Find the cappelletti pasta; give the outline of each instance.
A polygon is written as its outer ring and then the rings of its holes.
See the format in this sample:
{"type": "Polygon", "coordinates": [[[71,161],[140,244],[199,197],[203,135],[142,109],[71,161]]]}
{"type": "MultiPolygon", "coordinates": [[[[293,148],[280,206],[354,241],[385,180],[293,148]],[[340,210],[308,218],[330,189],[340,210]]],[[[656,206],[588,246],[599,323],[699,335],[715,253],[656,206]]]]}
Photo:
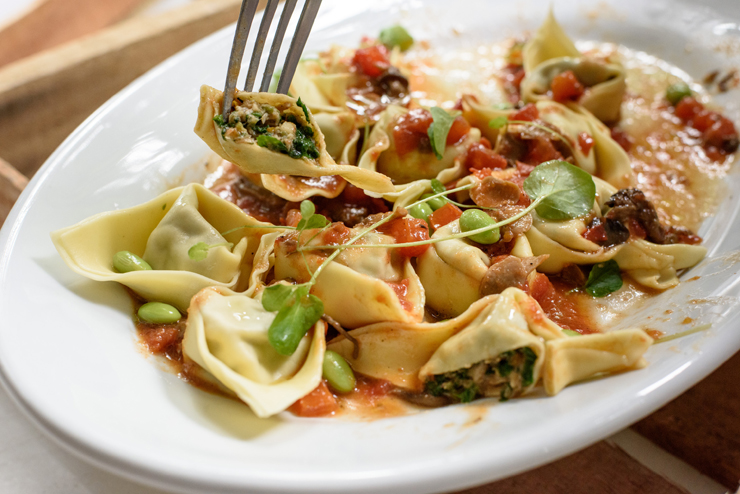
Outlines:
{"type": "MultiPolygon", "coordinates": [[[[95,281],[116,281],[128,287],[136,303],[138,332],[153,354],[166,354],[191,383],[243,401],[260,418],[288,411],[300,416],[326,416],[358,410],[406,410],[490,399],[505,401],[530,393],[558,394],[573,383],[648,366],[650,347],[659,335],[639,327],[613,331],[599,323],[594,306],[607,306],[622,291],[653,293],[679,285],[683,271],[701,262],[707,251],[696,231],[700,223],[693,207],[671,208],[671,193],[642,166],[669,171],[658,153],[648,154],[634,142],[667,142],[677,138],[668,128],[692,135],[683,145],[683,168],[670,170],[671,176],[727,169],[738,146],[738,134],[731,120],[704,105],[707,99],[661,67],[635,64],[628,50],[606,44],[581,52],[550,13],[530,39],[504,41],[509,53],[496,76],[481,85],[496,85],[499,100],[476,88],[431,88],[420,78],[411,36],[398,26],[354,48],[336,47],[300,62],[288,94],[237,92],[231,108],[221,114],[222,92],[203,85],[195,131],[214,153],[205,185],[192,184],[167,191],[143,205],[100,214],[51,235],[62,258],[74,271],[95,281]],[[653,124],[639,123],[631,112],[647,115],[653,124]],[[659,74],[661,83],[638,84],[659,74]],[[376,407],[379,401],[404,407],[376,407]]],[[[716,191],[693,186],[690,179],[676,181],[697,204],[716,191]]]]}

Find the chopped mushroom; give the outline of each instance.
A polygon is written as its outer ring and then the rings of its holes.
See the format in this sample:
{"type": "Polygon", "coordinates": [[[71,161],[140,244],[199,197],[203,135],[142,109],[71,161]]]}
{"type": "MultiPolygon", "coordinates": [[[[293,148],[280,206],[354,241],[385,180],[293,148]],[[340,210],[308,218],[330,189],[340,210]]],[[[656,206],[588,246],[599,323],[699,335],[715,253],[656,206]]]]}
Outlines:
{"type": "Polygon", "coordinates": [[[527,285],[527,277],[536,267],[547,259],[548,255],[543,255],[535,257],[519,258],[511,255],[496,257],[480,282],[480,292],[481,296],[502,293],[506,288],[513,287],[522,289],[526,289],[527,285]]]}

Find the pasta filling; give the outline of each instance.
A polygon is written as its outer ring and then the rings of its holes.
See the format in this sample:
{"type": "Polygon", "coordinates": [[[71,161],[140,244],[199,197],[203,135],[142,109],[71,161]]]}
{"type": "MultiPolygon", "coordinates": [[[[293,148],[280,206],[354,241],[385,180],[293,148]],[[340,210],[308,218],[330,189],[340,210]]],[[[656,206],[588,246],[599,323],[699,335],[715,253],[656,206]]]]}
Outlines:
{"type": "MultiPolygon", "coordinates": [[[[256,144],[276,152],[286,154],[295,159],[306,157],[312,159],[318,158],[320,154],[317,148],[313,128],[309,125],[303,125],[295,115],[285,112],[292,106],[286,103],[281,103],[278,107],[248,99],[247,93],[241,92],[236,95],[232,104],[232,109],[226,121],[220,114],[213,119],[221,128],[222,136],[233,141],[240,141],[250,144],[256,144]]],[[[299,100],[298,104],[306,111],[306,121],[310,120],[303,104],[299,100]]]]}
{"type": "Polygon", "coordinates": [[[505,401],[521,393],[523,389],[533,384],[534,376],[534,367],[537,356],[528,346],[505,352],[492,359],[477,363],[468,368],[435,375],[425,382],[425,391],[435,397],[445,397],[454,402],[466,403],[481,397],[498,397],[501,401],[505,401]]]}

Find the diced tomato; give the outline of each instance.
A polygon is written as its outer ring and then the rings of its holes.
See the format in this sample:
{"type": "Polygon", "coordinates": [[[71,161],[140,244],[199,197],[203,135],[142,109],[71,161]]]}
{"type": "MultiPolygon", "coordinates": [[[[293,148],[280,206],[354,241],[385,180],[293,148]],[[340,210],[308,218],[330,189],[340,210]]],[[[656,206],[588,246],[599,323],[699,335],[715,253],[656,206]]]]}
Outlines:
{"type": "Polygon", "coordinates": [[[486,138],[485,137],[481,137],[479,144],[480,144],[486,148],[488,149],[492,149],[492,145],[490,141],[486,138]]]}
{"type": "Polygon", "coordinates": [[[325,381],[322,380],[318,386],[314,390],[291,405],[288,410],[297,416],[306,417],[316,417],[328,415],[335,413],[338,409],[337,401],[330,391],[325,381]]]}
{"type": "Polygon", "coordinates": [[[533,103],[529,103],[522,108],[518,111],[509,115],[508,120],[526,121],[536,121],[539,117],[539,113],[536,107],[533,103]]]}
{"type": "Polygon", "coordinates": [[[300,210],[293,208],[288,211],[286,217],[285,221],[285,225],[295,227],[299,222],[302,218],[300,210]]]}
{"type": "Polygon", "coordinates": [[[528,177],[533,170],[534,170],[535,166],[519,161],[516,161],[516,165],[518,172],[519,175],[523,178],[524,178],[528,177]]]}
{"type": "Polygon", "coordinates": [[[703,105],[693,97],[689,96],[682,98],[675,108],[675,113],[682,121],[687,122],[691,120],[704,109],[703,105]]]}
{"type": "Polygon", "coordinates": [[[424,139],[428,140],[427,130],[433,121],[431,114],[428,110],[420,109],[414,109],[403,115],[398,119],[393,129],[394,142],[397,154],[402,156],[411,151],[418,149],[422,140],[424,139]]]}
{"type": "MultiPolygon", "coordinates": [[[[388,223],[381,225],[378,229],[380,232],[391,236],[395,239],[397,243],[404,243],[421,241],[429,239],[429,228],[427,223],[422,219],[406,217],[393,220],[388,223]]],[[[417,257],[423,254],[429,248],[429,244],[417,246],[403,247],[397,249],[400,255],[406,257],[417,257]]]]}
{"type": "Polygon", "coordinates": [[[587,132],[582,132],[578,134],[578,143],[579,147],[584,155],[588,155],[594,144],[594,140],[587,132]]]}
{"type": "Polygon", "coordinates": [[[550,140],[543,137],[537,137],[534,139],[528,141],[529,147],[525,160],[527,163],[537,165],[547,161],[558,159],[562,159],[562,155],[557,151],[550,140]]]}
{"type": "Polygon", "coordinates": [[[440,228],[456,220],[462,215],[462,211],[458,207],[451,203],[447,203],[442,207],[433,212],[429,217],[429,222],[435,230],[440,228]]]}
{"type": "Polygon", "coordinates": [[[685,123],[702,132],[707,155],[714,160],[722,159],[726,154],[736,151],[738,146],[738,134],[733,122],[717,112],[705,109],[702,104],[692,97],[685,97],[676,105],[675,113],[685,123]]]}
{"type": "Polygon", "coordinates": [[[600,223],[589,228],[582,234],[582,237],[589,241],[600,245],[607,242],[608,238],[604,224],[600,222],[600,223]]]}
{"type": "Polygon", "coordinates": [[[536,273],[530,285],[530,291],[531,295],[539,304],[544,312],[551,320],[565,329],[569,329],[586,334],[595,332],[593,327],[580,311],[575,301],[576,295],[570,294],[566,294],[562,286],[556,286],[544,273],[536,273]]]}
{"type": "Polygon", "coordinates": [[[738,146],[738,134],[735,126],[733,122],[724,116],[718,115],[718,118],[708,130],[704,132],[704,139],[707,146],[715,147],[725,152],[730,153],[735,151],[738,146]]]}
{"type": "Polygon", "coordinates": [[[342,245],[351,239],[352,230],[340,222],[335,222],[324,232],[322,237],[324,245],[342,245]]]}
{"type": "Polygon", "coordinates": [[[573,101],[577,101],[583,94],[585,89],[573,72],[574,71],[569,70],[555,76],[551,83],[551,87],[553,100],[558,102],[573,101]]]}
{"type": "MultiPolygon", "coordinates": [[[[428,130],[433,121],[432,115],[428,110],[420,109],[415,109],[399,117],[393,128],[394,141],[397,154],[402,156],[409,152],[419,149],[423,141],[428,142],[428,130]]],[[[458,116],[453,122],[446,138],[446,144],[451,145],[455,144],[462,140],[470,131],[470,125],[462,116],[458,116]]]]}
{"type": "Polygon", "coordinates": [[[474,168],[470,168],[469,170],[471,174],[480,180],[482,180],[487,177],[491,175],[493,170],[490,168],[479,168],[481,169],[474,168]]]}
{"type": "Polygon", "coordinates": [[[457,143],[463,139],[470,131],[471,128],[468,122],[461,116],[457,116],[453,122],[447,136],[446,141],[446,145],[452,145],[457,143]]]}
{"type": "Polygon", "coordinates": [[[390,62],[388,56],[388,49],[383,45],[377,45],[357,50],[351,62],[363,73],[370,77],[379,77],[386,70],[390,67],[390,62]]]}
{"type": "Polygon", "coordinates": [[[719,120],[720,116],[718,113],[711,111],[706,110],[702,110],[697,115],[696,113],[690,123],[691,126],[703,133],[711,128],[714,123],[719,120]]]}
{"type": "Polygon", "coordinates": [[[631,147],[633,142],[631,137],[624,131],[620,129],[616,128],[612,128],[610,133],[613,140],[615,140],[625,151],[629,151],[631,147]]]}
{"type": "Polygon", "coordinates": [[[474,143],[469,148],[465,160],[465,165],[469,170],[480,169],[486,168],[491,169],[502,169],[507,167],[507,160],[502,156],[496,153],[482,143],[474,143]]]}

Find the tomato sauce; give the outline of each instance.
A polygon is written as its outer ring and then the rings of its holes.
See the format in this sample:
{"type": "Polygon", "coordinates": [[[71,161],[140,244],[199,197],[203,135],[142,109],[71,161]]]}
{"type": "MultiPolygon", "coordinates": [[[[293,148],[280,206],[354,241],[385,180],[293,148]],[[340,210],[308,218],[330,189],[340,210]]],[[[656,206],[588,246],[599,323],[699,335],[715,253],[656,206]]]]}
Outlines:
{"type": "Polygon", "coordinates": [[[572,287],[558,280],[552,280],[542,273],[537,273],[530,287],[531,296],[538,302],[545,313],[551,320],[563,328],[573,330],[583,334],[596,333],[598,330],[579,303],[579,299],[588,296],[570,292],[572,287]]]}

